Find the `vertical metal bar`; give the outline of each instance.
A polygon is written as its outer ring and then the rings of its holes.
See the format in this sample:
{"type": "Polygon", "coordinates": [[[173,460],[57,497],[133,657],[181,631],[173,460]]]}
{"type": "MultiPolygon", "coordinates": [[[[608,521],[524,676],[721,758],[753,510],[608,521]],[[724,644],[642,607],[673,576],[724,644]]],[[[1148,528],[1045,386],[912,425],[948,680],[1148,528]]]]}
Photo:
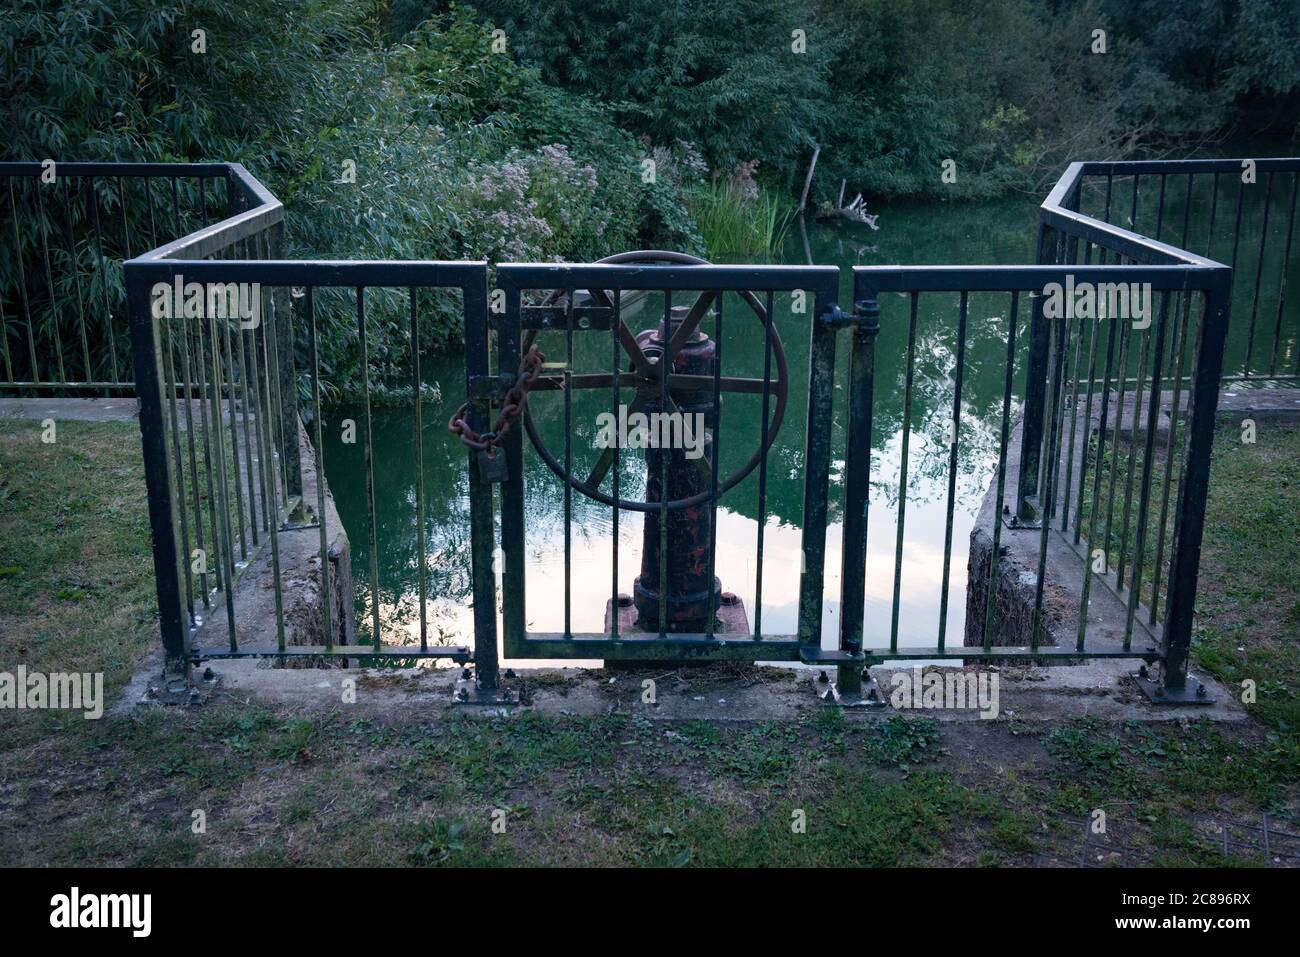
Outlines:
{"type": "MultiPolygon", "coordinates": [[[[611,639],[619,640],[619,512],[621,452],[621,437],[619,429],[613,429],[614,449],[612,483],[612,527],[611,592],[610,616],[611,620],[611,639]]],[[[621,289],[615,289],[614,293],[613,320],[611,324],[612,378],[612,412],[615,422],[620,421],[621,391],[619,382],[620,350],[619,331],[621,327],[621,289]]]]}
{"type": "MultiPolygon", "coordinates": [[[[472,449],[467,455],[471,529],[471,565],[475,643],[474,652],[476,678],[480,689],[495,691],[498,686],[498,666],[494,561],[493,485],[479,474],[472,449]]],[[[503,577],[512,587],[502,589],[503,625],[508,656],[513,644],[524,641],[525,582],[523,560],[522,430],[510,431],[496,454],[507,454],[507,481],[503,486],[501,542],[504,558],[503,577]]],[[[470,426],[478,432],[486,431],[490,406],[486,397],[474,390],[474,383],[489,373],[489,339],[486,266],[476,279],[462,287],[466,352],[466,388],[470,401],[470,426]]],[[[500,271],[497,279],[505,294],[506,310],[497,329],[501,370],[517,370],[519,362],[519,290],[506,284],[500,271]]]]}
{"type": "MultiPolygon", "coordinates": [[[[277,649],[284,652],[286,643],[284,614],[278,543],[280,509],[278,499],[278,488],[273,479],[266,484],[271,497],[264,503],[265,509],[272,517],[268,530],[272,555],[272,581],[276,612],[277,649]]],[[[279,317],[272,308],[254,330],[261,332],[264,367],[268,373],[264,377],[268,394],[271,384],[271,369],[277,366],[275,351],[277,344],[275,325],[279,317]]],[[[259,417],[265,415],[270,401],[269,393],[263,403],[260,388],[258,395],[259,417]]],[[[273,461],[268,447],[263,452],[263,458],[268,462],[273,461]]],[[[269,442],[269,429],[262,432],[263,441],[269,442]]],[[[256,350],[256,334],[253,341],[256,350]]]]}
{"type": "MultiPolygon", "coordinates": [[[[254,470],[254,447],[250,430],[250,387],[249,358],[246,353],[244,324],[241,318],[235,328],[234,335],[238,343],[238,364],[240,377],[241,417],[243,428],[248,496],[249,526],[253,547],[258,546],[257,497],[255,478],[261,474],[261,469],[254,470]]],[[[263,511],[267,510],[266,499],[263,499],[263,511]]],[[[261,302],[258,306],[260,312],[261,302]]]]}
{"type": "Polygon", "coordinates": [[[1167,174],[1162,173],[1160,176],[1160,188],[1158,196],[1158,203],[1156,233],[1155,237],[1158,242],[1162,233],[1167,181],[1167,174]]]}
{"type": "Polygon", "coordinates": [[[139,405],[139,418],[142,440],[160,628],[165,657],[164,676],[168,686],[178,691],[188,690],[190,678],[189,636],[182,610],[180,556],[177,552],[176,529],[177,501],[170,468],[164,420],[158,320],[151,315],[147,279],[135,270],[127,270],[126,282],[139,405]]]}
{"type": "Polygon", "coordinates": [[[713,584],[716,578],[716,564],[718,544],[717,515],[719,493],[718,488],[718,471],[720,463],[721,405],[721,371],[723,359],[722,325],[724,292],[719,292],[715,302],[715,320],[714,337],[715,347],[713,383],[713,406],[714,420],[710,437],[710,486],[709,567],[708,578],[709,608],[706,625],[706,634],[713,638],[715,631],[715,622],[718,606],[713,599],[713,584]]]}
{"type": "Polygon", "coordinates": [[[835,330],[820,318],[833,303],[834,294],[820,288],[815,294],[814,315],[819,317],[812,325],[809,361],[809,396],[807,413],[802,540],[802,562],[798,626],[800,645],[820,650],[821,637],[830,452],[830,438],[836,341],[835,330]]]}
{"type": "Polygon", "coordinates": [[[63,353],[58,311],[58,301],[53,282],[49,249],[48,226],[45,214],[43,198],[43,186],[39,180],[33,180],[37,204],[37,217],[39,224],[44,267],[49,298],[50,320],[49,326],[55,350],[60,384],[68,385],[63,353]]]}
{"type": "Polygon", "coordinates": [[[755,640],[762,640],[762,595],[765,545],[765,528],[767,516],[767,468],[770,439],[770,429],[769,416],[771,387],[772,331],[775,325],[774,304],[774,292],[768,289],[765,305],[764,376],[761,416],[761,447],[763,451],[759,465],[757,541],[756,545],[757,557],[755,589],[754,629],[753,633],[755,640]]]}
{"type": "Polygon", "coordinates": [[[1287,236],[1281,265],[1278,310],[1269,369],[1270,377],[1276,374],[1284,311],[1288,270],[1291,254],[1297,199],[1297,189],[1300,185],[1300,169],[1292,174],[1292,195],[1288,219],[1287,236]]]}
{"type": "MultiPolygon", "coordinates": [[[[1095,318],[1092,323],[1088,360],[1088,381],[1083,420],[1084,433],[1080,454],[1078,495],[1075,510],[1074,541],[1076,545],[1081,541],[1083,507],[1088,470],[1087,437],[1091,427],[1091,415],[1093,407],[1094,387],[1096,381],[1097,349],[1101,333],[1102,318],[1095,318]]],[[[1072,424],[1071,437],[1071,467],[1067,471],[1067,482],[1066,497],[1069,498],[1069,477],[1072,473],[1074,438],[1072,424]]],[[[1076,409],[1075,422],[1078,418],[1076,409]]],[[[1065,530],[1064,523],[1061,530],[1065,530]]]]}
{"type": "Polygon", "coordinates": [[[1160,408],[1161,396],[1160,386],[1168,320],[1170,294],[1167,290],[1162,293],[1162,305],[1156,331],[1156,340],[1152,362],[1152,388],[1148,408],[1141,488],[1139,497],[1132,570],[1124,636],[1124,650],[1128,651],[1131,646],[1133,624],[1140,595],[1145,554],[1148,513],[1150,498],[1151,475],[1153,471],[1156,423],[1160,408]]]}
{"type": "MultiPolygon", "coordinates": [[[[277,315],[275,353],[278,359],[275,382],[276,403],[280,413],[281,431],[283,439],[282,460],[286,505],[295,498],[302,502],[302,482],[299,440],[298,392],[295,365],[295,340],[292,311],[285,286],[272,289],[271,306],[277,315]]],[[[284,223],[278,223],[268,228],[264,235],[267,254],[271,260],[283,259],[284,223]]]]}
{"type": "MultiPolygon", "coordinates": [[[[1065,407],[1065,385],[1069,375],[1070,361],[1070,344],[1073,338],[1074,321],[1068,314],[1060,320],[1061,326],[1059,333],[1064,338],[1061,356],[1061,375],[1056,386],[1057,392],[1050,400],[1053,414],[1049,422],[1049,443],[1059,451],[1063,443],[1065,407]]],[[[1043,521],[1048,522],[1055,518],[1059,497],[1055,491],[1059,486],[1059,476],[1061,463],[1059,455],[1043,458],[1042,481],[1050,484],[1053,490],[1051,509],[1045,509],[1040,513],[1043,521]]],[[[1055,260],[1058,264],[1066,262],[1065,236],[1061,234],[1056,245],[1057,255],[1055,260]]]]}
{"type": "MultiPolygon", "coordinates": [[[[956,482],[959,453],[962,390],[964,377],[964,364],[969,303],[969,294],[965,289],[960,292],[955,377],[951,424],[951,434],[949,438],[949,463],[943,565],[941,585],[937,644],[941,653],[945,649],[946,628],[949,594],[952,543],[956,494],[956,482]]],[[[1048,518],[1044,512],[1044,523],[1048,518]]]]}
{"type": "MultiPolygon", "coordinates": [[[[1082,652],[1085,647],[1090,590],[1093,576],[1089,556],[1097,546],[1097,522],[1101,509],[1101,490],[1107,432],[1112,366],[1115,355],[1115,341],[1121,320],[1113,315],[1109,320],[1105,363],[1097,435],[1097,446],[1087,533],[1088,548],[1083,559],[1083,576],[1076,650],[1082,652]]],[[[1125,373],[1121,364],[1118,375],[1122,379],[1125,373]]],[[[1108,550],[1103,545],[1103,555],[1108,550]]],[[[1118,425],[1115,432],[1118,438],[1118,425]]]]}
{"type": "Polygon", "coordinates": [[[33,382],[39,385],[41,380],[37,359],[34,334],[24,266],[24,252],[18,229],[19,212],[14,192],[13,177],[8,179],[8,188],[11,206],[13,210],[14,242],[15,260],[17,265],[20,299],[28,335],[29,357],[31,368],[30,377],[33,382]]]}
{"type": "MultiPolygon", "coordinates": [[[[319,342],[313,285],[306,288],[306,308],[309,326],[309,359],[311,366],[311,389],[316,450],[317,513],[322,587],[322,607],[324,638],[327,651],[333,647],[332,615],[333,596],[330,584],[330,567],[327,525],[326,486],[319,365],[319,342]]],[[[422,649],[424,638],[424,585],[426,570],[423,537],[422,496],[422,452],[420,448],[419,399],[417,390],[417,470],[420,487],[417,492],[420,511],[420,559],[421,579],[422,649]]],[[[418,381],[418,358],[416,358],[415,375],[418,381]]]]}
{"type": "Polygon", "coordinates": [[[194,601],[189,530],[187,512],[183,505],[186,487],[180,443],[178,414],[176,408],[176,397],[177,393],[173,351],[172,323],[179,320],[173,318],[167,319],[162,338],[165,393],[163,401],[164,414],[170,426],[178,503],[177,515],[179,519],[182,547],[181,555],[186,589],[186,607],[192,621],[194,616],[194,601]]]}
{"type": "Polygon", "coordinates": [[[1183,314],[1180,328],[1176,323],[1171,354],[1174,358],[1175,366],[1170,416],[1170,425],[1166,446],[1164,478],[1161,493],[1160,517],[1157,529],[1157,544],[1152,569],[1153,576],[1149,623],[1153,625],[1157,622],[1167,522],[1170,487],[1173,479],[1173,466],[1177,437],[1177,429],[1179,418],[1183,368],[1187,337],[1190,329],[1190,291],[1182,296],[1183,314]]]}
{"type": "Polygon", "coordinates": [[[914,381],[917,319],[918,313],[919,293],[913,290],[910,295],[910,309],[902,418],[902,434],[900,456],[900,466],[893,592],[891,606],[890,651],[896,653],[898,646],[898,630],[900,614],[901,579],[904,545],[912,401],[914,381]]]}
{"type": "Polygon", "coordinates": [[[215,441],[216,453],[217,484],[221,525],[222,554],[225,560],[224,574],[229,646],[231,652],[238,651],[233,596],[236,579],[233,552],[235,546],[230,524],[228,480],[220,405],[225,391],[222,379],[221,337],[218,333],[215,316],[208,315],[209,341],[211,345],[211,363],[210,372],[212,411],[212,433],[215,441]]]}
{"type": "MultiPolygon", "coordinates": [[[[1077,332],[1074,336],[1074,351],[1066,381],[1070,383],[1067,401],[1062,402],[1062,421],[1068,408],[1070,421],[1069,438],[1065,466],[1064,490],[1061,499],[1061,520],[1060,531],[1065,532],[1068,527],[1073,478],[1074,456],[1076,446],[1078,418],[1078,400],[1080,369],[1080,360],[1085,333],[1086,320],[1079,318],[1074,323],[1077,327],[1077,332]]],[[[1095,325],[1092,339],[1095,346],[1095,325]]]]}
{"type": "Polygon", "coordinates": [[[6,382],[11,382],[15,381],[8,343],[7,320],[3,304],[5,296],[0,293],[0,352],[3,356],[6,382]]]}
{"type": "Polygon", "coordinates": [[[73,277],[77,309],[79,336],[82,348],[83,366],[83,381],[88,382],[93,381],[86,328],[86,321],[81,277],[74,233],[75,229],[72,196],[68,178],[64,177],[64,207],[69,264],[73,277]]]}
{"type": "MultiPolygon", "coordinates": [[[[185,414],[188,458],[196,543],[201,559],[199,578],[202,602],[205,608],[210,607],[203,516],[200,500],[199,482],[201,477],[197,467],[196,443],[193,411],[194,395],[190,357],[192,338],[188,319],[182,318],[180,327],[183,346],[181,352],[184,390],[183,395],[185,414]]],[[[188,554],[186,560],[192,560],[188,554]]]]}
{"type": "MultiPolygon", "coordinates": [[[[253,437],[259,451],[258,486],[260,490],[263,506],[262,510],[263,528],[269,535],[272,525],[278,523],[280,517],[266,504],[272,501],[272,486],[275,481],[276,458],[273,453],[271,439],[271,423],[267,420],[269,411],[258,406],[258,410],[254,417],[253,437]]],[[[252,333],[251,385],[255,396],[255,404],[260,403],[263,376],[257,360],[256,329],[252,333]]],[[[262,311],[260,316],[270,316],[266,292],[259,292],[259,306],[262,311]]],[[[260,253],[261,245],[259,237],[254,236],[254,242],[260,253]]]]}
{"type": "Polygon", "coordinates": [[[151,249],[159,246],[157,237],[155,200],[153,188],[153,176],[142,176],[141,180],[146,196],[149,221],[151,249]]]}
{"type": "Polygon", "coordinates": [[[563,484],[564,534],[564,636],[569,639],[572,635],[572,487],[569,478],[572,474],[572,370],[574,353],[573,346],[573,301],[576,289],[568,289],[565,312],[565,366],[563,375],[564,457],[566,479],[563,484]]]}
{"type": "Polygon", "coordinates": [[[1139,188],[1140,174],[1135,174],[1133,178],[1133,184],[1131,200],[1130,217],[1130,229],[1136,232],[1137,228],[1139,197],[1139,188]]]}
{"type": "MultiPolygon", "coordinates": [[[[997,495],[993,525],[993,536],[982,643],[986,652],[991,649],[997,593],[1000,558],[1000,540],[1003,523],[1007,451],[1010,429],[1010,417],[1015,361],[1019,290],[1012,290],[1011,296],[1001,423],[997,471],[997,495]]],[[[901,538],[896,565],[894,604],[896,620],[898,599],[898,569],[901,565],[901,538]]],[[[912,351],[909,345],[908,374],[910,390],[912,351]]],[[[900,491],[900,524],[901,520],[902,496],[900,491]]]]}
{"type": "MultiPolygon", "coordinates": [[[[659,520],[659,572],[658,576],[659,596],[659,635],[665,638],[667,633],[668,551],[668,531],[669,513],[666,507],[668,500],[668,467],[670,455],[660,449],[659,520]]],[[[660,394],[659,408],[664,413],[668,408],[668,380],[671,364],[668,352],[668,344],[672,336],[671,310],[672,290],[664,290],[664,311],[663,318],[664,340],[659,360],[660,394]]]]}
{"type": "Polygon", "coordinates": [[[1167,690],[1180,691],[1186,687],[1187,657],[1190,643],[1216,414],[1228,320],[1231,272],[1215,269],[1214,281],[1208,291],[1198,339],[1189,395],[1187,442],[1175,516],[1167,601],[1167,613],[1163,634],[1164,684],[1167,690]]]}
{"type": "MultiPolygon", "coordinates": [[[[1022,417],[1022,447],[1017,480],[1016,512],[1020,520],[1029,521],[1035,518],[1038,511],[1030,500],[1036,500],[1039,494],[1039,468],[1045,418],[1049,330],[1043,316],[1043,301],[1041,295],[1035,293],[1031,298],[1031,312],[1029,330],[1029,347],[1025,402],[1022,417]]],[[[1042,264],[1048,261],[1049,227],[1040,221],[1037,242],[1036,262],[1042,264]]]]}
{"type": "MultiPolygon", "coordinates": [[[[1123,580],[1128,554],[1128,538],[1131,521],[1132,496],[1135,478],[1138,428],[1142,418],[1141,407],[1145,384],[1146,367],[1150,345],[1150,326],[1141,331],[1141,341],[1137,366],[1132,415],[1130,426],[1128,460],[1125,481],[1125,490],[1118,560],[1116,565],[1117,581],[1123,580]]],[[[1148,432],[1155,427],[1155,422],[1147,421],[1148,432]]],[[[1159,393],[1159,384],[1153,381],[1153,392],[1159,393]]]]}
{"type": "Polygon", "coordinates": [[[1230,265],[1233,270],[1233,287],[1230,291],[1230,298],[1235,292],[1238,257],[1245,192],[1244,184],[1239,181],[1237,185],[1237,202],[1233,237],[1231,261],[1230,265]]]}
{"type": "MultiPolygon", "coordinates": [[[[1108,173],[1106,177],[1106,187],[1104,207],[1103,220],[1108,223],[1110,222],[1113,192],[1113,174],[1108,173]]],[[[1108,251],[1106,247],[1098,245],[1098,265],[1104,265],[1107,261],[1108,251]]]]}
{"type": "MultiPolygon", "coordinates": [[[[849,411],[845,455],[845,478],[839,650],[855,656],[861,655],[864,643],[865,569],[867,547],[873,400],[875,339],[879,331],[879,302],[872,294],[854,305],[858,321],[853,327],[849,363],[849,411]]],[[[842,693],[852,695],[861,693],[863,663],[854,661],[837,666],[837,689],[842,693]]]]}
{"type": "Polygon", "coordinates": [[[382,645],[379,603],[377,537],[373,466],[373,441],[368,368],[367,329],[365,309],[365,287],[357,286],[356,291],[356,302],[362,383],[363,413],[365,432],[364,457],[369,544],[369,562],[373,640],[374,650],[379,651],[382,645]]]}
{"type": "Polygon", "coordinates": [[[1109,470],[1104,549],[1108,569],[1112,563],[1110,558],[1115,494],[1118,481],[1119,441],[1124,419],[1124,398],[1127,382],[1128,359],[1127,348],[1131,333],[1131,329],[1117,321],[1116,330],[1120,338],[1116,382],[1117,389],[1115,425],[1113,431],[1114,439],[1109,470]]]}
{"type": "Polygon", "coordinates": [[[102,316],[105,344],[109,359],[111,372],[111,382],[119,382],[116,348],[112,326],[109,293],[109,280],[107,266],[107,254],[100,221],[98,193],[95,178],[91,177],[88,181],[88,189],[92,223],[96,244],[96,256],[99,267],[103,316],[102,316]]]}
{"type": "Polygon", "coordinates": [[[1207,235],[1206,251],[1205,256],[1208,258],[1213,258],[1211,254],[1214,243],[1214,229],[1216,221],[1219,187],[1219,174],[1217,171],[1213,176],[1212,188],[1211,207],[1207,235]]]}
{"type": "MultiPolygon", "coordinates": [[[[1048,519],[1051,512],[1054,487],[1049,481],[1044,491],[1039,551],[1039,561],[1036,578],[1035,599],[1031,637],[1031,650],[1036,652],[1040,643],[1040,639],[1046,570],[1047,548],[1050,526],[1048,519]]],[[[1054,344],[1051,366],[1051,383],[1048,393],[1048,402],[1059,402],[1065,350],[1065,319],[1059,319],[1052,322],[1051,334],[1054,344]]],[[[1050,464],[1058,453],[1056,446],[1057,430],[1051,427],[1045,437],[1045,464],[1050,464]]],[[[1055,422],[1055,412],[1053,408],[1047,421],[1055,422]]]]}
{"type": "Polygon", "coordinates": [[[180,204],[178,185],[178,179],[175,175],[170,177],[172,198],[173,226],[173,233],[172,240],[177,239],[184,235],[181,227],[180,204]]]}
{"type": "MultiPolygon", "coordinates": [[[[409,290],[412,381],[414,396],[414,434],[417,538],[417,560],[419,572],[420,634],[420,647],[422,652],[428,649],[427,630],[427,561],[425,528],[422,410],[422,382],[420,370],[420,347],[418,323],[417,288],[412,286],[409,290]]],[[[318,463],[317,476],[318,489],[323,489],[323,472],[318,463]]],[[[319,508],[319,522],[324,536],[325,521],[323,508],[319,508]]],[[[317,402],[316,395],[318,386],[313,375],[313,402],[317,402]]],[[[313,374],[315,363],[315,332],[313,323],[313,374]]],[[[318,500],[323,499],[323,494],[318,491],[318,500]]]]}
{"type": "Polygon", "coordinates": [[[1244,372],[1248,377],[1251,373],[1251,362],[1255,338],[1255,331],[1262,279],[1274,173],[1270,171],[1267,177],[1265,198],[1253,295],[1244,372]]]}
{"type": "MultiPolygon", "coordinates": [[[[211,365],[206,357],[204,321],[199,317],[195,323],[198,341],[198,353],[196,361],[196,374],[200,375],[201,396],[199,404],[204,455],[204,473],[206,477],[207,495],[212,544],[215,551],[215,563],[206,562],[214,577],[214,587],[221,589],[225,580],[221,537],[218,530],[217,509],[217,498],[215,490],[216,475],[211,445],[211,437],[213,429],[209,427],[209,406],[216,401],[212,397],[211,365]]],[[[220,429],[218,417],[214,429],[220,429]]]]}
{"type": "MultiPolygon", "coordinates": [[[[233,322],[238,330],[239,319],[236,311],[236,316],[232,318],[228,317],[221,325],[225,343],[225,354],[227,385],[226,395],[228,422],[230,431],[236,513],[236,522],[238,533],[241,559],[246,561],[248,557],[247,540],[244,519],[241,460],[239,448],[239,436],[236,423],[236,388],[234,370],[234,355],[231,328],[233,322]]],[[[240,338],[236,331],[234,339],[240,338]]]]}

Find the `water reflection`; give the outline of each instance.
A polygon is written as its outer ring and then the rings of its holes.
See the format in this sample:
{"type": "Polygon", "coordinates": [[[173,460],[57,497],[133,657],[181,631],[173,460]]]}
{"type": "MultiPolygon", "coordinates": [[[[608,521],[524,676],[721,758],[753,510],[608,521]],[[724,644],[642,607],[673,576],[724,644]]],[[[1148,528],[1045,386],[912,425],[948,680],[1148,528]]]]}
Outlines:
{"type": "MultiPolygon", "coordinates": [[[[417,555],[413,416],[408,408],[380,409],[373,412],[378,596],[387,643],[419,639],[418,582],[422,567],[428,586],[431,641],[471,643],[466,454],[445,432],[445,421],[463,380],[463,361],[454,357],[426,362],[427,375],[445,391],[442,403],[425,402],[423,435],[426,556],[417,555]]],[[[958,296],[935,294],[921,297],[917,318],[899,625],[900,644],[934,644],[937,634],[948,501],[948,422],[952,416],[958,296]]],[[[1032,248],[1037,209],[1028,201],[961,209],[939,206],[884,207],[878,232],[850,224],[809,228],[809,250],[814,262],[840,264],[943,261],[1028,262],[1032,248]]],[[[958,645],[964,622],[967,541],[975,513],[995,464],[1005,365],[1009,296],[977,295],[970,297],[954,508],[947,634],[958,645]]],[[[774,315],[790,363],[789,405],[768,464],[763,583],[763,633],[772,636],[795,633],[800,566],[810,313],[795,314],[789,294],[776,296],[774,315]]],[[[894,296],[882,304],[882,331],[878,339],[866,593],[866,642],[871,647],[888,646],[894,581],[909,314],[908,299],[894,296]]],[[[564,612],[564,485],[525,444],[526,616],[531,631],[561,631],[564,612]]],[[[363,444],[342,444],[342,419],[362,419],[357,408],[341,407],[326,412],[325,470],[351,541],[362,633],[368,629],[371,592],[363,444]]],[[[572,501],[572,624],[576,631],[600,631],[612,588],[612,510],[575,492],[572,501]]],[[[756,471],[723,497],[718,513],[719,547],[716,570],[725,588],[740,594],[754,623],[759,476],[756,471]]],[[[838,615],[845,400],[842,384],[837,390],[832,427],[832,486],[827,533],[824,642],[834,645],[838,615]]],[[[736,297],[726,297],[722,341],[725,375],[762,377],[764,345],[762,327],[736,297]]],[[[719,452],[723,476],[740,467],[757,447],[761,433],[761,396],[728,394],[724,399],[719,452]]],[[[597,415],[615,406],[612,390],[575,392],[572,406],[574,471],[585,475],[596,460],[597,415]]],[[[620,591],[629,591],[639,568],[642,516],[621,511],[618,524],[620,591]]],[[[563,402],[559,393],[534,394],[532,404],[538,432],[558,457],[564,449],[563,402]]],[[[608,333],[575,335],[575,373],[608,371],[614,355],[608,333]]],[[[620,481],[624,496],[639,499],[644,489],[644,462],[636,452],[624,451],[620,481]]],[[[638,322],[645,328],[662,312],[662,300],[651,297],[638,322]]],[[[554,335],[540,344],[553,357],[563,357],[563,337],[554,335]]],[[[793,236],[786,261],[804,262],[803,239],[793,236]]],[[[842,339],[837,381],[846,382],[847,339],[842,339]]],[[[840,301],[849,301],[851,276],[844,267],[840,301]]],[[[711,316],[702,328],[714,335],[711,316]]]]}

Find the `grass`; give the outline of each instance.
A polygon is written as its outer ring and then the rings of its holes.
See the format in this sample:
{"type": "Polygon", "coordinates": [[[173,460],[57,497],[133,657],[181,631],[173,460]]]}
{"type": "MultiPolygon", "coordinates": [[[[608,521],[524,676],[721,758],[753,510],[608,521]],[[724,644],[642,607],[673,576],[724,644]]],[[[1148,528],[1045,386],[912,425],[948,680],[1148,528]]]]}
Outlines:
{"type": "Polygon", "coordinates": [[[1209,505],[1214,521],[1207,521],[1203,547],[1202,574],[1194,647],[1197,663],[1232,687],[1243,691],[1242,682],[1253,683],[1256,699],[1251,708],[1258,720],[1273,731],[1293,738],[1300,733],[1300,535],[1296,531],[1296,517],[1300,512],[1300,428],[1262,423],[1255,444],[1244,444],[1237,425],[1220,428],[1215,447],[1209,505]]]}
{"type": "Polygon", "coordinates": [[[756,196],[747,195],[744,185],[726,177],[719,177],[695,192],[691,199],[692,210],[698,222],[701,235],[713,258],[769,259],[779,254],[789,229],[794,220],[795,210],[783,197],[761,188],[756,196]]]}
{"type": "MultiPolygon", "coordinates": [[[[661,722],[617,712],[597,717],[547,717],[527,712],[514,720],[394,718],[345,707],[310,712],[218,697],[201,709],[152,709],[91,721],[50,712],[0,712],[0,864],[549,866],[868,865],[990,866],[1079,859],[1082,825],[1104,810],[1109,830],[1088,845],[1102,862],[1202,865],[1263,863],[1257,852],[1237,847],[1227,859],[1213,841],[1218,820],[1255,822],[1267,812],[1281,829],[1297,805],[1300,772],[1295,695],[1300,668],[1295,642],[1300,565],[1291,517],[1300,507],[1300,430],[1267,429],[1256,446],[1233,445],[1228,429],[1218,437],[1194,665],[1237,685],[1252,678],[1259,693],[1246,726],[1111,724],[1085,719],[1046,726],[1015,719],[947,724],[904,715],[863,723],[826,708],[799,722],[661,722]]],[[[23,662],[34,668],[103,671],[116,692],[157,637],[135,426],[60,424],[58,444],[42,445],[35,425],[5,422],[0,429],[0,671],[23,662]]]]}

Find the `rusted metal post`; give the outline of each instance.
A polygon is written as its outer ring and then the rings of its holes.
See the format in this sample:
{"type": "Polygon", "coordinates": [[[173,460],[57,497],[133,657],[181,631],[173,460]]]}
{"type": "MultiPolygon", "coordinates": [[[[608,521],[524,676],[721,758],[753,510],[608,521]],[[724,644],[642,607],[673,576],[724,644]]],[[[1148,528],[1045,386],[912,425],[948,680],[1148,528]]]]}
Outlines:
{"type": "Polygon", "coordinates": [[[849,414],[845,458],[845,508],[843,532],[840,650],[854,658],[837,664],[836,690],[841,698],[851,702],[860,697],[863,689],[862,673],[865,591],[865,569],[871,462],[871,446],[875,343],[879,330],[879,306],[875,298],[855,303],[849,374],[849,414]]]}
{"type": "MultiPolygon", "coordinates": [[[[709,620],[721,603],[721,581],[712,575],[708,502],[666,512],[666,535],[661,535],[660,511],[645,512],[641,573],[634,583],[634,601],[641,627],[646,631],[699,632],[709,630],[709,620]],[[661,543],[665,538],[667,547],[666,581],[660,581],[661,543]],[[660,622],[661,598],[666,608],[666,622],[660,622]]],[[[711,391],[674,389],[669,392],[669,408],[663,408],[655,396],[648,399],[642,410],[654,421],[657,413],[681,412],[680,437],[685,438],[686,418],[705,424],[700,458],[689,457],[682,441],[669,448],[647,447],[647,502],[675,501],[709,491],[711,482],[698,463],[712,461],[711,448],[717,416],[711,391]],[[667,475],[666,489],[660,475],[667,475]]],[[[717,344],[697,328],[672,358],[673,374],[713,376],[715,369],[717,344]]],[[[687,307],[673,307],[668,330],[661,321],[657,329],[638,333],[637,342],[648,357],[662,356],[669,341],[688,311],[687,307]]],[[[661,426],[660,435],[668,430],[661,426]]]]}

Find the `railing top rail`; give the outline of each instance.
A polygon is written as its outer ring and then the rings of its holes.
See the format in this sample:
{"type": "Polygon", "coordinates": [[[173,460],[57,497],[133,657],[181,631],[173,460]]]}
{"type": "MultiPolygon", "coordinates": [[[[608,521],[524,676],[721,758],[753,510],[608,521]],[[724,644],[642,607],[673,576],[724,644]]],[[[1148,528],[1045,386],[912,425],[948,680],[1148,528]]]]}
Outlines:
{"type": "Polygon", "coordinates": [[[181,265],[187,279],[214,281],[239,281],[264,283],[270,285],[299,285],[321,287],[340,287],[467,286],[484,280],[487,261],[329,260],[195,260],[160,258],[151,253],[128,262],[128,266],[145,281],[169,280],[181,265]]]}
{"type": "Polygon", "coordinates": [[[1076,281],[1114,282],[1121,274],[1124,282],[1150,283],[1154,290],[1216,289],[1227,285],[1230,268],[1207,260],[1205,263],[1143,266],[1111,265],[861,265],[853,267],[853,276],[862,278],[880,292],[979,292],[1040,291],[1049,282],[1065,282],[1068,276],[1076,281]]]}
{"type": "Polygon", "coordinates": [[[678,264],[550,264],[504,263],[497,266],[497,277],[500,285],[518,289],[532,289],[566,287],[586,288],[590,286],[642,290],[672,289],[745,291],[755,289],[790,290],[806,287],[811,279],[815,284],[834,288],[838,281],[838,266],[678,264]]]}
{"type": "MultiPolygon", "coordinates": [[[[225,163],[102,162],[56,162],[55,168],[58,175],[77,176],[145,176],[211,178],[224,178],[228,176],[233,164],[225,163]]],[[[37,176],[44,172],[43,162],[6,161],[0,163],[0,176],[37,176]]]]}
{"type": "Polygon", "coordinates": [[[1208,173],[1240,172],[1243,163],[1249,160],[1255,164],[1256,170],[1267,172],[1288,172],[1300,170],[1300,157],[1242,157],[1238,158],[1165,160],[1081,161],[1073,165],[1081,166],[1083,175],[1103,175],[1120,176],[1143,175],[1180,175],[1208,173]]]}
{"type": "Polygon", "coordinates": [[[1068,207],[1068,199],[1085,175],[1091,175],[1090,167],[1105,167],[1099,171],[1108,175],[1124,170],[1141,174],[1141,170],[1132,169],[1137,163],[1116,162],[1100,164],[1096,163],[1074,162],[1069,165],[1041,205],[1041,218],[1044,223],[1071,235],[1075,235],[1135,259],[1153,260],[1158,263],[1228,268],[1214,260],[1098,219],[1068,207]]]}
{"type": "Polygon", "coordinates": [[[282,203],[240,164],[230,163],[223,167],[229,183],[242,191],[246,200],[256,205],[147,252],[136,258],[132,263],[201,259],[283,221],[284,215],[282,203]]]}

